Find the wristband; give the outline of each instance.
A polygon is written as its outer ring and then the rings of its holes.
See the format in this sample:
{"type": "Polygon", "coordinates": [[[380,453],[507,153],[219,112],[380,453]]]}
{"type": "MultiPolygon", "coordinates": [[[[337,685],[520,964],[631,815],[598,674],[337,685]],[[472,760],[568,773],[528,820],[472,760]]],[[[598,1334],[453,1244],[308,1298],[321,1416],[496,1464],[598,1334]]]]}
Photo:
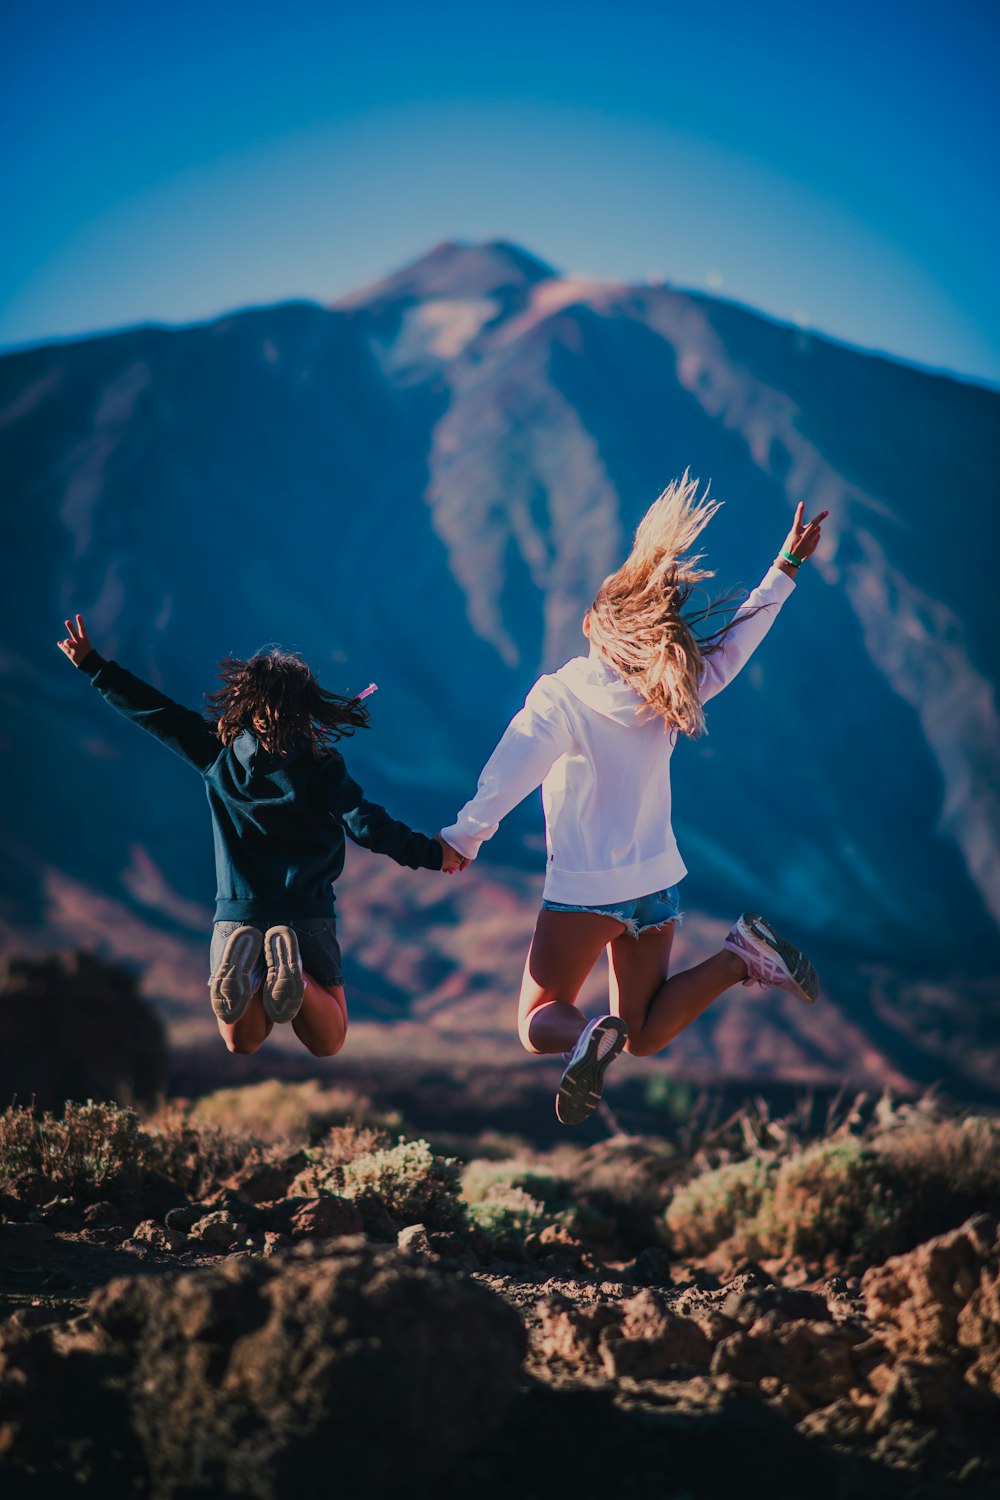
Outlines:
{"type": "Polygon", "coordinates": [[[796,567],[801,566],[805,559],[800,558],[789,552],[783,549],[781,553],[781,557],[791,563],[796,567]]]}

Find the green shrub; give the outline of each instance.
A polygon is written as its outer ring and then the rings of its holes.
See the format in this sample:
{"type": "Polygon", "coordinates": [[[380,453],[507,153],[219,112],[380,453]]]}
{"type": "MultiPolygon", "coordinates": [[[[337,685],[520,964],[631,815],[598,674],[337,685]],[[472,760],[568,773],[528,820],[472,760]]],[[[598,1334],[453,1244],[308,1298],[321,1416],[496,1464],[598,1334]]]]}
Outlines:
{"type": "Polygon", "coordinates": [[[675,1192],[661,1219],[667,1238],[677,1252],[704,1256],[721,1249],[727,1254],[780,1259],[796,1255],[815,1265],[833,1257],[840,1265],[860,1267],[875,1264],[956,1226],[975,1211],[1000,1212],[1000,1123],[976,1115],[963,1119],[943,1118],[928,1101],[913,1107],[885,1102],[863,1135],[843,1128],[830,1137],[803,1146],[791,1138],[782,1153],[760,1153],[701,1173],[675,1192]]]}
{"type": "Polygon", "coordinates": [[[555,1222],[556,1218],[546,1210],[544,1204],[521,1187],[512,1186],[502,1187],[498,1186],[470,1209],[469,1216],[473,1225],[487,1234],[496,1242],[511,1238],[522,1239],[531,1232],[537,1232],[555,1222]]]}
{"type": "Polygon", "coordinates": [[[831,1254],[862,1259],[866,1264],[891,1252],[899,1242],[902,1210],[884,1157],[855,1137],[845,1136],[817,1142],[781,1164],[754,1220],[744,1230],[744,1246],[751,1253],[777,1257],[799,1255],[813,1263],[831,1254]]]}
{"type": "Polygon", "coordinates": [[[856,1137],[845,1135],[818,1141],[783,1160],[772,1154],[759,1153],[701,1174],[676,1191],[664,1214],[664,1223],[672,1246],[679,1253],[707,1256],[721,1247],[727,1254],[777,1258],[798,1255],[817,1262],[829,1253],[867,1258],[898,1238],[898,1210],[882,1157],[856,1137]]]}
{"type": "Polygon", "coordinates": [[[677,1254],[699,1256],[709,1254],[753,1220],[771,1188],[778,1166],[775,1156],[770,1153],[756,1153],[744,1160],[728,1163],[700,1174],[676,1190],[666,1208],[662,1221],[670,1245],[677,1254]]]}
{"type": "Polygon", "coordinates": [[[356,1156],[331,1172],[330,1189],[351,1198],[361,1198],[372,1193],[382,1202],[393,1217],[403,1225],[422,1223],[430,1229],[449,1230],[464,1227],[466,1210],[459,1196],[459,1166],[455,1159],[435,1156],[425,1139],[412,1141],[401,1140],[396,1146],[356,1156]],[[337,1177],[340,1185],[332,1186],[337,1177]]]}
{"type": "Polygon", "coordinates": [[[575,1237],[606,1240],[614,1233],[614,1225],[607,1215],[588,1201],[577,1199],[575,1182],[568,1176],[542,1163],[516,1160],[501,1161],[475,1160],[467,1165],[462,1174],[462,1196],[468,1207],[471,1223],[491,1236],[497,1243],[512,1238],[520,1239],[551,1226],[562,1228],[575,1237]]]}
{"type": "Polygon", "coordinates": [[[516,1160],[497,1161],[477,1159],[469,1163],[461,1173],[461,1195],[470,1208],[482,1203],[492,1197],[510,1190],[523,1191],[540,1204],[565,1203],[569,1195],[569,1186],[565,1177],[548,1167],[516,1160]]]}
{"type": "Polygon", "coordinates": [[[547,1168],[517,1160],[495,1161],[478,1159],[469,1163],[462,1172],[461,1191],[463,1200],[468,1205],[470,1222],[497,1242],[512,1238],[521,1239],[550,1225],[573,1219],[573,1208],[566,1179],[547,1168]]]}

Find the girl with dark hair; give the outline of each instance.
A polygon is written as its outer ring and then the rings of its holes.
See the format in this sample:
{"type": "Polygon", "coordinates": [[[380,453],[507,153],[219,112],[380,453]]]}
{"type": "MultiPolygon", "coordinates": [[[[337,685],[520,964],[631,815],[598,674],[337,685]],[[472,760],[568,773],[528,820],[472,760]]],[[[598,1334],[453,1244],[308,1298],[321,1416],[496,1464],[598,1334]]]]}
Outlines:
{"type": "Polygon", "coordinates": [[[334,743],[370,723],[362,699],[326,692],[301,657],[272,647],[246,660],[228,659],[220,664],[221,688],[209,695],[210,719],[177,704],[94,649],[79,614],[58,646],[117,710],[155,736],[203,774],[212,817],[218,886],[211,951],[210,997],[220,1031],[231,1052],[255,1053],[277,1023],[290,1023],[299,1039],[316,1057],[339,1053],[347,1033],[347,1012],[336,929],[333,884],[345,866],[345,832],[359,845],[388,855],[404,866],[454,872],[468,863],[442,841],[414,831],[365,798],[334,743]]]}
{"type": "Polygon", "coordinates": [[[818,995],[817,975],[804,955],[756,914],[741,915],[718,952],[692,969],[667,976],[674,923],[680,920],[678,883],[686,872],[671,827],[670,759],[679,736],[699,737],[705,730],[704,703],[729,683],[763,639],[793,588],[799,568],[817,547],[824,511],[806,525],[802,503],[775,563],[728,624],[700,635],[695,630],[732,601],[722,600],[699,612],[682,613],[696,584],[713,575],[691,549],[717,508],[685,473],[648,509],[626,562],[604,581],[582,624],[591,652],[538,679],[483,770],[476,794],[441,837],[471,861],[505,815],[541,782],[549,853],[543,899],[522,979],[518,1033],[528,1052],[567,1055],[555,1111],[564,1124],[586,1120],[600,1101],[605,1069],[624,1047],[637,1056],[659,1052],[727,988],[741,981],[788,989],[810,1004],[818,995]],[[610,1012],[587,1023],[575,1003],[585,979],[604,949],[611,969],[610,1012]]]}

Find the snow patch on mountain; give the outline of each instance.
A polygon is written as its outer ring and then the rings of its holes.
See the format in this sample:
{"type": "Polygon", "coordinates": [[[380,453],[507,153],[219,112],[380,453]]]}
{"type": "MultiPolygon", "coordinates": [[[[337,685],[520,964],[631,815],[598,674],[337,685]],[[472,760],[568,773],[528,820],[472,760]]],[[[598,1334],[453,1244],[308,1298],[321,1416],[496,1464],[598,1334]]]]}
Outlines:
{"type": "Polygon", "coordinates": [[[504,347],[490,347],[476,363],[460,362],[448,371],[452,402],[434,429],[426,497],[434,529],[447,549],[450,567],[464,594],[470,627],[493,646],[509,668],[524,664],[525,637],[517,640],[511,628],[521,613],[510,605],[509,591],[517,585],[517,569],[540,598],[542,609],[540,658],[535,630],[529,670],[554,667],[582,650],[580,598],[613,568],[621,543],[618,495],[602,462],[597,444],[572,406],[539,374],[540,351],[522,349],[519,361],[504,347]]]}
{"type": "Polygon", "coordinates": [[[485,324],[498,313],[500,306],[496,300],[488,298],[460,300],[442,298],[416,304],[403,312],[399,328],[386,338],[372,337],[372,347],[384,371],[390,374],[431,361],[446,361],[456,358],[477,336],[485,324]]]}

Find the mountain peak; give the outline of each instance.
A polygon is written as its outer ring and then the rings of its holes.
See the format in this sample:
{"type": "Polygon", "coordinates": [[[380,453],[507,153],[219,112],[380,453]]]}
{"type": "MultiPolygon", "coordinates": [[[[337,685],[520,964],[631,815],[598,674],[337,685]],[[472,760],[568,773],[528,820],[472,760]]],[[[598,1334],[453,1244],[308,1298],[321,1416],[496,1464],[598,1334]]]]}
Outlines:
{"type": "Polygon", "coordinates": [[[337,302],[336,307],[348,308],[364,305],[371,308],[391,302],[430,298],[477,299],[523,290],[559,274],[553,268],[521,248],[509,242],[498,240],[477,244],[444,240],[415,262],[388,277],[337,302]]]}

